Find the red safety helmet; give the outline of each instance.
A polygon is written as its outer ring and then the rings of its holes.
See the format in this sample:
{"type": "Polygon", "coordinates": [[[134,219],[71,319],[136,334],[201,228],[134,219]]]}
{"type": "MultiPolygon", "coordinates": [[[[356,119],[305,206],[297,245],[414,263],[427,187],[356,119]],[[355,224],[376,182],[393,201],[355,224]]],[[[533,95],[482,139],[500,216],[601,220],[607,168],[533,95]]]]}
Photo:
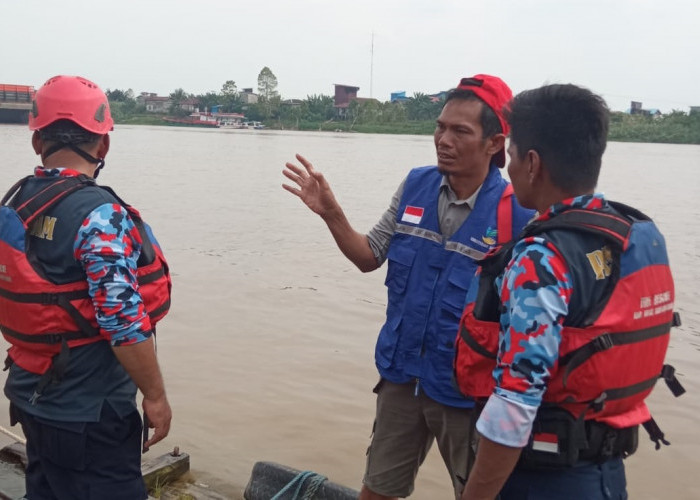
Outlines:
{"type": "Polygon", "coordinates": [[[87,131],[100,135],[106,134],[113,129],[113,122],[107,97],[101,89],[94,83],[82,77],[60,75],[49,79],[35,94],[32,109],[29,115],[29,130],[39,130],[44,128],[58,120],[65,119],[72,121],[87,131]]]}

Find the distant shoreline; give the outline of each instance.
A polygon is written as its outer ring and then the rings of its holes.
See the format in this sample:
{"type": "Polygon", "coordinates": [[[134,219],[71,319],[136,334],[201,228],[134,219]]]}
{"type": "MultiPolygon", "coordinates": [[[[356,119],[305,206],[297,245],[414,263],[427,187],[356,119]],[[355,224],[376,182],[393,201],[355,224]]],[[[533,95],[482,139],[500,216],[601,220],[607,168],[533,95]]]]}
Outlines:
{"type": "MultiPolygon", "coordinates": [[[[630,115],[618,112],[612,112],[608,140],[614,142],[658,143],[679,144],[700,144],[700,115],[669,115],[659,118],[630,115]]],[[[278,120],[263,121],[266,130],[286,130],[336,132],[349,132],[406,135],[433,135],[435,124],[434,120],[410,121],[399,123],[352,123],[348,121],[334,121],[313,122],[301,121],[294,123],[285,123],[278,120]]],[[[143,125],[168,125],[162,120],[163,115],[136,115],[123,120],[117,120],[116,124],[143,125]]]]}

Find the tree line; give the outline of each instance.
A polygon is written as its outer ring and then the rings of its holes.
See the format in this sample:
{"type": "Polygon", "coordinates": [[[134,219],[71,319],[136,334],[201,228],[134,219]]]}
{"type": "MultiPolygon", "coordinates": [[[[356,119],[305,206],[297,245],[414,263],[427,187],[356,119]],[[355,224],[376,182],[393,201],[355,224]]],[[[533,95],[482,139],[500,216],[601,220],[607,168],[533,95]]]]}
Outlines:
{"type": "MultiPolygon", "coordinates": [[[[169,94],[170,104],[167,115],[184,116],[190,113],[181,104],[194,100],[198,109],[203,112],[217,106],[220,112],[244,114],[248,121],[264,121],[269,127],[308,130],[318,129],[367,131],[368,127],[378,129],[399,125],[414,122],[408,129],[418,133],[431,132],[444,102],[432,98],[426,94],[418,92],[412,97],[402,102],[382,102],[373,99],[350,102],[346,115],[341,119],[337,118],[333,96],[321,94],[308,95],[304,100],[284,100],[277,90],[279,80],[267,66],[259,72],[257,83],[258,103],[246,103],[234,80],[225,81],[218,92],[212,91],[200,94],[192,94],[179,87],[169,94]]],[[[114,118],[117,123],[160,123],[161,117],[146,112],[145,106],[139,104],[133,90],[107,89],[106,93],[110,102],[114,118]]]]}
{"type": "MultiPolygon", "coordinates": [[[[257,81],[258,103],[246,103],[234,80],[226,80],[218,92],[212,91],[201,94],[192,94],[179,87],[169,94],[171,105],[167,113],[176,116],[183,116],[190,113],[181,106],[184,102],[195,100],[200,111],[210,110],[217,105],[220,112],[244,114],[248,121],[261,121],[271,128],[303,130],[334,130],[385,133],[431,134],[445,101],[417,91],[412,97],[396,102],[384,102],[374,99],[353,100],[342,118],[338,117],[332,96],[321,94],[308,95],[304,100],[284,100],[277,90],[278,79],[267,65],[260,71],[257,81]]],[[[633,115],[619,112],[612,112],[609,139],[613,141],[687,143],[700,144],[700,113],[689,114],[682,111],[675,110],[669,114],[658,116],[633,115]]],[[[139,105],[133,90],[108,89],[106,93],[110,101],[114,118],[117,123],[143,123],[162,124],[161,116],[146,112],[145,107],[139,105]]]]}

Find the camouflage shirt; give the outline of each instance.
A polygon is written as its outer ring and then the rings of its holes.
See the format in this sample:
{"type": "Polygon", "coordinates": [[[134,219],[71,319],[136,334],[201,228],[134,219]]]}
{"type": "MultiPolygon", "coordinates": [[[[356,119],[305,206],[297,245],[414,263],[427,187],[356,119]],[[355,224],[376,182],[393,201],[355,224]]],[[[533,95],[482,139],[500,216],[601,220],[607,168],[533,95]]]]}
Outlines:
{"type": "MultiPolygon", "coordinates": [[[[113,346],[133,344],[146,340],[151,334],[150,321],[137,287],[136,269],[142,241],[137,229],[124,207],[118,204],[106,203],[95,208],[84,220],[73,244],[73,251],[75,259],[80,262],[87,276],[89,292],[96,310],[96,317],[101,331],[109,335],[113,346]]],[[[37,166],[34,173],[38,177],[69,176],[78,176],[79,172],[65,168],[45,169],[37,166]]]]}
{"type": "MultiPolygon", "coordinates": [[[[510,447],[524,447],[527,443],[534,420],[550,377],[556,372],[557,368],[563,323],[568,311],[572,290],[571,276],[566,263],[555,247],[540,236],[532,236],[519,241],[514,247],[512,257],[504,272],[496,281],[503,311],[500,317],[500,331],[498,360],[493,375],[496,381],[496,388],[487,403],[477,423],[477,428],[481,434],[490,440],[510,447]]],[[[547,220],[569,207],[600,208],[606,203],[601,193],[568,199],[552,206],[535,220],[547,220]]]]}

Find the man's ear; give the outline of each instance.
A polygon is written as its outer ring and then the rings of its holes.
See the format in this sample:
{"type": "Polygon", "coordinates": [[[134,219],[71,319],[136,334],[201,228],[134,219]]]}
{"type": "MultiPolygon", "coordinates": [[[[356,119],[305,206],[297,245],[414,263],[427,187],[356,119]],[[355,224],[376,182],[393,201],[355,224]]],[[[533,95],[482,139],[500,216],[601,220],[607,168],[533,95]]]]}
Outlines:
{"type": "Polygon", "coordinates": [[[504,134],[495,134],[489,138],[489,142],[487,150],[488,154],[492,156],[505,147],[505,143],[506,137],[504,134]]]}
{"type": "Polygon", "coordinates": [[[32,146],[34,150],[36,155],[41,155],[43,148],[43,142],[41,139],[40,134],[38,130],[34,130],[31,141],[32,142],[32,146]]]}
{"type": "Polygon", "coordinates": [[[541,182],[546,172],[542,163],[542,160],[539,154],[536,150],[532,149],[527,151],[526,157],[528,172],[528,180],[531,185],[538,181],[541,182]]]}
{"type": "Polygon", "coordinates": [[[100,139],[98,143],[97,158],[104,159],[109,151],[110,145],[110,138],[109,134],[104,134],[100,139]]]}

